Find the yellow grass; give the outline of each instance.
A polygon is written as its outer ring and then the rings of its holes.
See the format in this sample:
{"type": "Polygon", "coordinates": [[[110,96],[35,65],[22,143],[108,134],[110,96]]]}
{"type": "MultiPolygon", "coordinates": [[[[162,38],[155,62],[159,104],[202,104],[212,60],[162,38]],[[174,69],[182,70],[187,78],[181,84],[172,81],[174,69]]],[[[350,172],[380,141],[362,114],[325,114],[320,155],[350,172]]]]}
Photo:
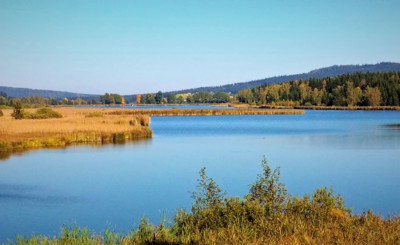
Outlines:
{"type": "MultiPolygon", "coordinates": [[[[28,119],[16,120],[11,116],[13,109],[3,109],[4,116],[0,117],[0,152],[7,153],[43,147],[61,147],[72,144],[83,143],[97,144],[108,143],[122,143],[132,139],[147,138],[151,137],[152,133],[149,127],[150,120],[150,116],[189,116],[242,115],[261,115],[304,114],[303,110],[249,109],[138,109],[140,110],[106,108],[102,109],[96,108],[85,108],[57,107],[52,109],[62,115],[62,118],[43,119],[28,119]]],[[[29,112],[33,112],[35,109],[24,109],[29,112]]]]}
{"type": "Polygon", "coordinates": [[[283,115],[300,114],[304,114],[304,110],[284,109],[138,109],[134,110],[130,109],[122,109],[118,110],[111,110],[106,114],[117,115],[138,115],[161,116],[210,116],[233,115],[283,115]]]}
{"type": "Polygon", "coordinates": [[[147,127],[149,118],[145,116],[117,115],[110,115],[99,109],[53,108],[56,111],[62,114],[64,118],[50,119],[30,119],[16,120],[11,117],[12,109],[3,110],[4,116],[0,118],[0,152],[22,150],[39,147],[63,146],[75,143],[116,143],[138,138],[146,138],[151,137],[151,130],[147,127]],[[90,116],[95,112],[97,116],[90,116]]]}

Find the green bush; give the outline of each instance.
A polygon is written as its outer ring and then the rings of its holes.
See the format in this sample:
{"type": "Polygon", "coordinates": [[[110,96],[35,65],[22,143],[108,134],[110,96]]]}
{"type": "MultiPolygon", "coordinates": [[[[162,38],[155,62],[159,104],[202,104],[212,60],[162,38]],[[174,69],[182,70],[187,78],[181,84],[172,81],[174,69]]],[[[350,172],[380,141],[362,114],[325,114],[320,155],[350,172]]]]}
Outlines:
{"type": "Polygon", "coordinates": [[[23,111],[21,102],[19,101],[17,101],[14,106],[14,110],[12,114],[10,115],[12,116],[16,119],[18,120],[23,119],[23,115],[24,111],[23,111]]]}
{"type": "Polygon", "coordinates": [[[62,115],[59,113],[55,111],[54,111],[50,108],[41,108],[36,111],[37,112],[32,113],[25,111],[22,112],[22,118],[25,119],[41,119],[58,118],[62,118],[62,115]]]}

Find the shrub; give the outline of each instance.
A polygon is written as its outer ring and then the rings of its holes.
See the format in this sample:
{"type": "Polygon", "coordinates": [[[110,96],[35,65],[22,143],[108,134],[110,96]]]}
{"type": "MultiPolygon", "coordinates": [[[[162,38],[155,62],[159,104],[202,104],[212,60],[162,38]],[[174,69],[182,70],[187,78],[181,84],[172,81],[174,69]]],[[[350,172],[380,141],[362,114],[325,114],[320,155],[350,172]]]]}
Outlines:
{"type": "Polygon", "coordinates": [[[23,112],[24,112],[22,108],[22,105],[20,101],[17,101],[14,106],[14,110],[12,114],[10,115],[13,117],[18,120],[23,119],[23,112]]]}
{"type": "Polygon", "coordinates": [[[59,113],[55,111],[54,111],[50,108],[39,108],[35,113],[25,112],[25,110],[22,114],[22,118],[25,119],[40,119],[57,118],[62,118],[62,115],[59,113]]]}
{"type": "Polygon", "coordinates": [[[4,115],[2,110],[0,110],[0,117],[2,117],[4,115]]]}
{"type": "Polygon", "coordinates": [[[266,214],[270,216],[271,215],[277,214],[282,211],[283,208],[288,199],[287,192],[283,184],[279,181],[280,173],[280,169],[278,168],[272,171],[270,167],[267,162],[265,156],[262,161],[263,175],[258,175],[257,180],[250,188],[250,192],[246,199],[258,202],[261,206],[265,207],[266,214]]]}

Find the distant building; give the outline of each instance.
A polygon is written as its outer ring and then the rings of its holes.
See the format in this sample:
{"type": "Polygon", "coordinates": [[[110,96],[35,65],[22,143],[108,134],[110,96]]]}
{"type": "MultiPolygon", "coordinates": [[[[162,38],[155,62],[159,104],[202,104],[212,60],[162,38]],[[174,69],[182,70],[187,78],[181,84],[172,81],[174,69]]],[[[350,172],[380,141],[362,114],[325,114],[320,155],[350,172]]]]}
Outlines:
{"type": "Polygon", "coordinates": [[[136,96],[136,104],[140,104],[141,102],[141,96],[142,95],[138,94],[136,96]]]}

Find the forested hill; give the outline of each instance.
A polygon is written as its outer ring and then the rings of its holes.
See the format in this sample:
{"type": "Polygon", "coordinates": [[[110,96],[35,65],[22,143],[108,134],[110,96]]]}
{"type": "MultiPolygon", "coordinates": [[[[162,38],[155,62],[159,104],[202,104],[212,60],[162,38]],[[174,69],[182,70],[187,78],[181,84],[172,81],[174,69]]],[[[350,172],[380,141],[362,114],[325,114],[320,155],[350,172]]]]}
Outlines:
{"type": "Polygon", "coordinates": [[[311,78],[318,78],[333,77],[344,74],[364,73],[369,72],[400,72],[400,63],[387,62],[384,62],[372,65],[370,64],[362,65],[342,65],[340,66],[336,65],[324,68],[313,70],[307,73],[300,74],[279,76],[246,82],[237,83],[219,86],[203,87],[170,92],[175,94],[186,93],[194,93],[202,91],[215,92],[225,92],[235,94],[241,90],[252,88],[262,85],[274,84],[296,80],[303,80],[311,78]]]}
{"type": "Polygon", "coordinates": [[[240,103],[253,103],[261,105],[316,106],[400,106],[400,72],[377,72],[375,73],[363,73],[347,74],[334,77],[318,78],[312,78],[304,80],[296,80],[279,84],[268,85],[264,85],[251,89],[247,89],[239,91],[236,96],[236,100],[240,103]]]}
{"type": "Polygon", "coordinates": [[[35,96],[40,96],[45,98],[64,99],[62,98],[74,99],[79,98],[77,97],[84,99],[92,98],[96,98],[96,99],[100,97],[100,95],[83,94],[70,92],[55,91],[49,90],[27,89],[29,88],[16,88],[12,87],[0,86],[0,92],[4,93],[9,97],[13,97],[17,98],[35,96]]]}

